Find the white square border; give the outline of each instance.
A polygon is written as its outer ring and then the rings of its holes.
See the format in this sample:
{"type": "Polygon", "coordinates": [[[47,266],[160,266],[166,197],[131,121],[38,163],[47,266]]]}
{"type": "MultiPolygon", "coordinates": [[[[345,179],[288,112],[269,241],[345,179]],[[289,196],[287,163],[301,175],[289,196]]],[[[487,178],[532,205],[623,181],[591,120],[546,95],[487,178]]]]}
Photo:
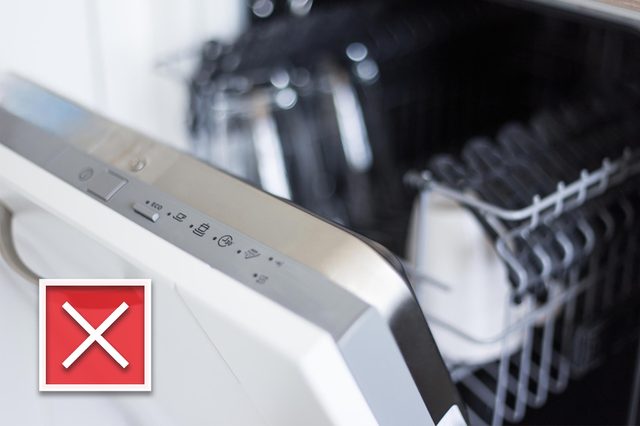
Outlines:
{"type": "Polygon", "coordinates": [[[39,325],[38,329],[39,337],[39,392],[62,391],[128,391],[151,392],[151,279],[39,279],[39,325]],[[144,384],[46,384],[46,332],[45,328],[46,308],[46,287],[55,286],[75,286],[73,285],[94,286],[144,286],[144,332],[145,336],[144,347],[145,354],[144,379],[144,384]]]}

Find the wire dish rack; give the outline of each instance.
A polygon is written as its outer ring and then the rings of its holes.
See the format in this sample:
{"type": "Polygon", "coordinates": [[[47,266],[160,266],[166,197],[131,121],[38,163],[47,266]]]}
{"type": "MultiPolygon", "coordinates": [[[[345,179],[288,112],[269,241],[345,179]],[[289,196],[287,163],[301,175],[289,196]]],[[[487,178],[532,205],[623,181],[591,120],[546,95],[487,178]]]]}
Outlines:
{"type": "MultiPolygon", "coordinates": [[[[451,374],[468,405],[471,423],[497,425],[506,422],[516,423],[523,420],[528,407],[542,407],[551,394],[564,392],[572,377],[579,377],[600,364],[608,355],[637,337],[640,314],[638,307],[640,216],[640,152],[624,146],[619,157],[602,159],[599,167],[590,171],[583,168],[572,182],[555,181],[555,190],[544,195],[533,194],[529,204],[514,208],[503,207],[506,203],[489,202],[483,188],[473,187],[450,158],[436,160],[432,169],[439,169],[440,173],[429,171],[408,173],[405,180],[424,194],[436,194],[458,204],[473,213],[493,237],[495,251],[506,266],[512,286],[505,301],[496,303],[496,307],[503,306],[505,326],[501,332],[489,337],[479,338],[466,332],[453,322],[425,312],[432,327],[439,327],[473,345],[501,345],[500,355],[496,359],[479,364],[448,362],[451,374]],[[520,310],[514,316],[514,305],[520,310]]],[[[407,271],[414,285],[448,285],[428,278],[428,271],[421,271],[407,262],[407,271]]],[[[503,157],[496,163],[495,152],[505,152],[487,142],[474,141],[472,151],[490,150],[487,156],[495,166],[510,160],[503,157]]],[[[538,163],[558,154],[551,144],[539,149],[538,163]]],[[[638,408],[631,404],[629,422],[634,423],[638,408]]],[[[555,177],[547,163],[544,172],[547,178],[555,177]]],[[[526,168],[535,169],[537,163],[534,159],[526,168]]],[[[483,181],[496,184],[484,174],[483,181]]],[[[525,155],[530,159],[534,152],[530,149],[525,155]]],[[[640,383],[640,375],[636,375],[636,389],[640,383]]],[[[475,163],[467,154],[467,164],[475,163]]],[[[504,178],[517,180],[517,174],[504,178]]]]}

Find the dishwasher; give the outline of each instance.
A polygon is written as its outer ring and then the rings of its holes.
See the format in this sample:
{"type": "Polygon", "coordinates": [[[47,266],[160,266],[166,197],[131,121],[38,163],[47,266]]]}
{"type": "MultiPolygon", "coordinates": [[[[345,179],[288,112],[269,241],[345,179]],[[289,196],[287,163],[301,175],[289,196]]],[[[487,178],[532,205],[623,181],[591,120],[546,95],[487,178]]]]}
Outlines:
{"type": "Polygon", "coordinates": [[[190,94],[189,123],[193,155],[383,245],[399,257],[449,371],[465,403],[471,424],[568,424],[637,423],[640,394],[639,308],[640,170],[640,9],[635,2],[599,1],[351,1],[257,0],[248,2],[251,16],[249,28],[233,42],[211,40],[200,48],[195,69],[186,79],[190,94]]]}

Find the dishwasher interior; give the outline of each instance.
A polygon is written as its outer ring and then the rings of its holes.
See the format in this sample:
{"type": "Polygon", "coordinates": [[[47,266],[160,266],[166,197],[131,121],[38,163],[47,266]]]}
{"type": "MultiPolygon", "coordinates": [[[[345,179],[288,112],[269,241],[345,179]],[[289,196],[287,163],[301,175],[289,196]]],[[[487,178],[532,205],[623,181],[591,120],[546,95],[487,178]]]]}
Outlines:
{"type": "Polygon", "coordinates": [[[202,46],[195,71],[189,78],[190,104],[188,119],[194,155],[275,194],[387,247],[400,257],[447,365],[464,398],[473,424],[531,423],[638,423],[637,406],[640,395],[640,363],[635,361],[639,326],[640,152],[640,33],[630,25],[528,2],[442,1],[420,2],[301,0],[249,2],[252,18],[249,28],[232,44],[213,39],[202,46]]]}

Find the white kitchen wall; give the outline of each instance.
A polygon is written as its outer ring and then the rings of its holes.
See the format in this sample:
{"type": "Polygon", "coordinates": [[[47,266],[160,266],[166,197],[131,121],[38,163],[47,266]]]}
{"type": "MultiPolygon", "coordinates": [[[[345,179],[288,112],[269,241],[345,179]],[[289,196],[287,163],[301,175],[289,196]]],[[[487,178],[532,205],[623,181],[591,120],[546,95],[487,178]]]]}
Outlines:
{"type": "Polygon", "coordinates": [[[244,27],[246,16],[245,0],[0,0],[0,72],[14,72],[29,78],[98,111],[107,116],[161,140],[185,148],[188,138],[184,123],[188,99],[183,81],[157,64],[181,52],[192,52],[202,41],[212,38],[231,39],[244,27]]]}

